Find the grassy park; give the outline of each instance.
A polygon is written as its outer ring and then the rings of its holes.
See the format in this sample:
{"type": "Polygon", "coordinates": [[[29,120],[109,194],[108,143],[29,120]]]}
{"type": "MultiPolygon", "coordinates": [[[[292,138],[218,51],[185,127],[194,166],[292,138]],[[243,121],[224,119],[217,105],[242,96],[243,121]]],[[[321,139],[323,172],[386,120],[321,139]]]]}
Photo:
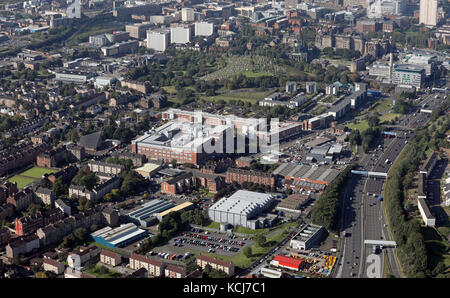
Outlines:
{"type": "Polygon", "coordinates": [[[264,56],[236,56],[236,55],[227,58],[225,67],[218,70],[210,73],[202,77],[201,79],[206,80],[212,80],[219,79],[217,80],[227,79],[236,75],[243,74],[248,77],[255,77],[284,74],[288,72],[286,68],[275,63],[269,58],[264,56]]]}
{"type": "Polygon", "coordinates": [[[8,181],[13,182],[17,182],[17,186],[20,190],[21,189],[39,179],[45,174],[57,172],[53,169],[38,167],[36,166],[16,175],[8,179],[8,181]]]}
{"type": "Polygon", "coordinates": [[[248,102],[252,104],[254,104],[258,102],[264,98],[266,96],[274,92],[270,91],[243,91],[241,92],[235,92],[213,96],[201,96],[201,99],[208,101],[214,101],[216,102],[222,100],[226,102],[228,102],[232,100],[236,100],[236,101],[240,100],[244,102],[248,102]]]}

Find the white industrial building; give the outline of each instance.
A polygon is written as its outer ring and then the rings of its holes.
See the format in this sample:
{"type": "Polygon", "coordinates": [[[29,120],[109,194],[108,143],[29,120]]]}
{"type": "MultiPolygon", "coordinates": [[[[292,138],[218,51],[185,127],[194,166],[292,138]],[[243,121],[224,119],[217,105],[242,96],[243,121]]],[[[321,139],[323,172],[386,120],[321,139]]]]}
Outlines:
{"type": "Polygon", "coordinates": [[[177,26],[179,27],[171,27],[170,29],[170,33],[171,43],[180,44],[185,44],[190,42],[191,38],[191,29],[188,27],[177,26]]]}
{"type": "Polygon", "coordinates": [[[164,52],[167,48],[169,44],[170,34],[170,30],[168,29],[161,29],[157,30],[151,30],[147,31],[147,48],[155,50],[155,51],[164,52]]]}
{"type": "Polygon", "coordinates": [[[325,234],[325,229],[320,226],[312,224],[307,224],[291,239],[290,243],[290,247],[299,250],[308,250],[313,245],[321,241],[322,238],[325,234]]]}
{"type": "Polygon", "coordinates": [[[214,27],[213,23],[203,22],[196,22],[195,25],[195,36],[211,36],[214,32],[214,27]]]}
{"type": "Polygon", "coordinates": [[[217,202],[208,209],[208,215],[211,220],[219,223],[226,224],[236,225],[253,229],[260,227],[259,220],[255,218],[270,206],[274,199],[273,195],[243,190],[239,190],[228,198],[223,198],[217,202]]]}

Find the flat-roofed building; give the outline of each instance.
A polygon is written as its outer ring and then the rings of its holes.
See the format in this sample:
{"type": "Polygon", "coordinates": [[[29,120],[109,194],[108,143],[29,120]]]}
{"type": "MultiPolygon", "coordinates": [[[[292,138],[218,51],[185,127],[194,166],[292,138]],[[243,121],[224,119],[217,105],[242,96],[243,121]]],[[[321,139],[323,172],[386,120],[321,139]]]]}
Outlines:
{"type": "Polygon", "coordinates": [[[173,207],[174,207],[174,204],[168,201],[155,199],[142,205],[142,206],[137,209],[132,211],[126,215],[131,221],[142,226],[146,227],[156,222],[156,216],[160,213],[173,207]]]}
{"type": "Polygon", "coordinates": [[[284,178],[283,183],[296,190],[300,190],[300,188],[307,189],[314,191],[321,191],[328,184],[332,181],[338,176],[339,172],[338,170],[323,166],[317,166],[299,165],[292,163],[283,163],[276,169],[271,173],[274,175],[278,175],[284,178]]]}
{"type": "Polygon", "coordinates": [[[301,207],[305,205],[310,199],[310,195],[296,194],[291,194],[286,198],[281,201],[277,206],[276,209],[279,210],[294,213],[301,213],[301,207]]]}
{"type": "Polygon", "coordinates": [[[144,165],[140,167],[135,169],[135,171],[144,177],[150,177],[155,173],[161,169],[161,165],[156,163],[145,163],[144,165]]]}
{"type": "Polygon", "coordinates": [[[239,190],[232,195],[233,196],[223,198],[211,206],[208,210],[208,216],[213,221],[246,227],[251,229],[255,229],[259,227],[259,222],[256,218],[271,205],[274,199],[273,195],[243,190],[239,190]]]}
{"type": "Polygon", "coordinates": [[[146,236],[148,231],[138,228],[134,223],[129,223],[127,224],[123,224],[116,228],[106,227],[95,232],[91,233],[91,237],[98,243],[105,245],[112,248],[117,247],[123,247],[128,245],[146,236]]]}
{"type": "Polygon", "coordinates": [[[167,215],[173,212],[181,211],[190,210],[194,208],[194,204],[190,202],[183,202],[185,203],[180,204],[162,212],[158,213],[156,216],[160,221],[167,215]]]}
{"type": "Polygon", "coordinates": [[[404,64],[400,65],[395,65],[392,74],[392,83],[396,85],[400,85],[411,86],[418,88],[422,88],[424,81],[425,75],[425,71],[424,67],[417,65],[404,64]]]}
{"type": "Polygon", "coordinates": [[[320,226],[312,224],[307,224],[291,239],[290,243],[290,247],[299,250],[308,250],[314,245],[321,241],[321,239],[325,236],[326,232],[324,228],[320,226]]]}
{"type": "Polygon", "coordinates": [[[181,26],[177,26],[175,27],[171,27],[170,29],[170,33],[171,43],[180,44],[185,44],[190,42],[191,40],[191,28],[189,27],[181,26]]]}
{"type": "Polygon", "coordinates": [[[90,160],[88,164],[90,171],[91,171],[95,173],[101,173],[119,175],[120,173],[123,169],[123,165],[112,163],[104,162],[100,161],[90,160]]]}
{"type": "Polygon", "coordinates": [[[156,51],[163,52],[166,50],[169,45],[170,35],[170,29],[166,28],[161,28],[163,29],[159,29],[151,30],[147,31],[147,48],[152,49],[156,51]]]}
{"type": "Polygon", "coordinates": [[[144,155],[150,159],[162,159],[168,161],[176,160],[180,163],[189,163],[197,165],[203,163],[207,158],[207,154],[204,149],[212,146],[211,144],[215,144],[214,146],[219,146],[218,150],[224,151],[226,132],[233,128],[229,126],[211,125],[196,123],[190,123],[179,121],[170,121],[148,134],[146,134],[132,141],[132,152],[144,155]],[[199,137],[200,132],[202,132],[202,137],[199,137]]]}
{"type": "Polygon", "coordinates": [[[150,23],[140,23],[138,24],[126,25],[125,27],[125,31],[129,33],[129,36],[133,38],[140,39],[146,38],[146,34],[147,30],[153,25],[150,23]]]}
{"type": "Polygon", "coordinates": [[[214,32],[214,25],[213,23],[205,22],[196,22],[194,26],[195,34],[195,36],[211,36],[214,32]]]}
{"type": "Polygon", "coordinates": [[[296,259],[294,258],[281,255],[277,255],[270,263],[272,266],[285,268],[288,269],[298,271],[300,270],[300,266],[305,262],[304,260],[296,259]]]}

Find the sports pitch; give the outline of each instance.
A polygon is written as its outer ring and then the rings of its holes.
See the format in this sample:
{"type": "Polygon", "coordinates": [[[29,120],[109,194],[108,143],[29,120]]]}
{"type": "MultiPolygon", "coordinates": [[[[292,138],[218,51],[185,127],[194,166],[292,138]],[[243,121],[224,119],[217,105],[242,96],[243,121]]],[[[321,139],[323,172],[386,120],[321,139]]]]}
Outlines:
{"type": "Polygon", "coordinates": [[[17,186],[20,190],[21,189],[39,179],[45,174],[50,173],[56,172],[56,170],[47,168],[43,168],[35,166],[36,167],[34,167],[14,176],[9,179],[8,180],[8,181],[13,182],[17,182],[17,186]]]}

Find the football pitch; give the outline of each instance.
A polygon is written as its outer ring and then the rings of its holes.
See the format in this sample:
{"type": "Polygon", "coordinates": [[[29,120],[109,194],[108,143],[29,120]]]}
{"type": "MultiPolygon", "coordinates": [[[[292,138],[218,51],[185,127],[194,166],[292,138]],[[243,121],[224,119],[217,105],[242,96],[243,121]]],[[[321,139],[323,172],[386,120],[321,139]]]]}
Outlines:
{"type": "Polygon", "coordinates": [[[17,186],[20,190],[21,189],[35,181],[41,178],[44,174],[56,172],[56,170],[47,168],[43,168],[35,166],[36,167],[34,167],[14,176],[9,179],[8,180],[8,181],[13,182],[17,182],[17,186]]]}

